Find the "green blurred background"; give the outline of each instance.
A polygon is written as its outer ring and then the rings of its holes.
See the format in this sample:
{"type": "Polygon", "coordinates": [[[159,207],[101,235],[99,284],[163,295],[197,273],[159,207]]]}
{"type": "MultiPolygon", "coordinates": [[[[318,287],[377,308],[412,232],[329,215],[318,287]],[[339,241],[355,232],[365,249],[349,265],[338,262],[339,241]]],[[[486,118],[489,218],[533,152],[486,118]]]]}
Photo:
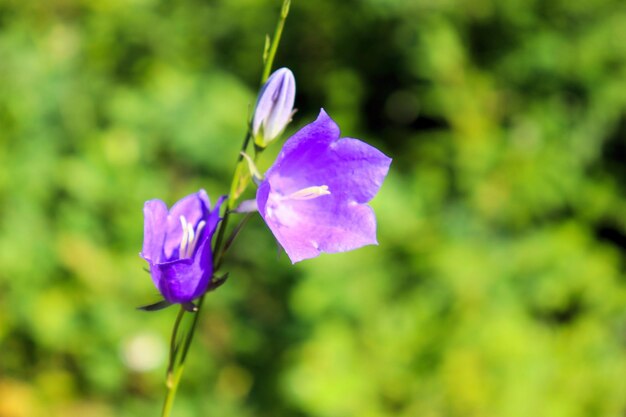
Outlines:
{"type": "MultiPolygon", "coordinates": [[[[298,81],[297,114],[288,133],[313,120],[322,106],[338,121],[345,135],[364,139],[395,159],[389,176],[373,204],[378,216],[380,245],[345,254],[327,255],[292,266],[258,217],[251,222],[231,254],[229,283],[209,296],[175,407],[175,416],[535,417],[622,416],[626,414],[626,4],[621,0],[344,0],[294,0],[276,65],[291,67],[298,81]]],[[[157,416],[161,408],[167,341],[176,310],[142,313],[134,307],[156,301],[157,294],[138,254],[142,241],[142,204],[149,198],[162,198],[169,204],[203,186],[214,198],[225,193],[258,85],[264,34],[273,32],[281,1],[277,0],[0,0],[0,417],[45,416],[157,416]]]]}

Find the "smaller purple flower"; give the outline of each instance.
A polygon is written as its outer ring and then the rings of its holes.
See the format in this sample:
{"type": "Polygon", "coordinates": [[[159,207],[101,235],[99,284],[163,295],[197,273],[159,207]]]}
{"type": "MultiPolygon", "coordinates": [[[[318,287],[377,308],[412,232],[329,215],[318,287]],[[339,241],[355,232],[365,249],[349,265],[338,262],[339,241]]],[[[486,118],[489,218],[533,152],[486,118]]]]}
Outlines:
{"type": "Polygon", "coordinates": [[[295,96],[295,79],[293,73],[287,68],[280,68],[270,75],[267,81],[261,89],[255,108],[252,124],[252,132],[254,136],[256,144],[261,147],[265,147],[282,133],[291,119],[293,111],[295,96]]]}
{"type": "Polygon", "coordinates": [[[212,211],[209,198],[203,189],[180,200],[169,210],[164,202],[156,199],[147,201],[144,206],[144,237],[143,248],[140,254],[149,264],[151,275],[155,285],[169,303],[187,303],[200,296],[205,292],[211,280],[213,272],[211,241],[220,219],[219,212],[224,197],[220,198],[212,211]]]}
{"type": "Polygon", "coordinates": [[[376,244],[376,222],[373,210],[366,204],[375,196],[388,172],[392,160],[375,148],[357,139],[341,138],[338,126],[322,109],[316,121],[306,126],[286,141],[274,164],[267,172],[257,192],[257,204],[259,212],[270,229],[293,263],[318,256],[322,252],[332,253],[348,251],[365,245],[376,244]]]}

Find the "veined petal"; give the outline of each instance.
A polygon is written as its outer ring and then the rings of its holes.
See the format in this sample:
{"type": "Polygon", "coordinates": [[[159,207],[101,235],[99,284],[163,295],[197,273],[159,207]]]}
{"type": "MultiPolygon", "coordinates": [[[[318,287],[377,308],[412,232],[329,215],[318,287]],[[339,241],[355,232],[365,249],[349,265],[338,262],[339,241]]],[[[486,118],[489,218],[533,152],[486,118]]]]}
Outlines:
{"type": "Polygon", "coordinates": [[[154,283],[166,300],[172,303],[183,303],[188,302],[202,295],[206,290],[210,282],[213,272],[212,257],[210,243],[210,239],[206,239],[198,245],[195,256],[189,259],[180,259],[170,262],[159,264],[150,264],[151,273],[154,283]]]}
{"type": "Polygon", "coordinates": [[[216,230],[218,224],[221,219],[220,214],[220,210],[223,203],[227,198],[227,196],[220,196],[217,201],[214,207],[211,210],[210,202],[207,195],[206,202],[206,206],[208,211],[209,209],[207,220],[206,219],[207,224],[204,233],[211,237],[212,237],[216,230]]]}
{"type": "Polygon", "coordinates": [[[270,113],[266,121],[264,134],[269,142],[270,141],[278,136],[285,128],[291,119],[295,98],[295,79],[288,69],[281,78],[280,89],[275,93],[274,111],[270,113]]]}
{"type": "Polygon", "coordinates": [[[266,206],[264,219],[283,248],[293,263],[306,259],[318,256],[320,252],[331,253],[349,251],[366,245],[377,244],[376,235],[376,225],[374,213],[369,206],[351,203],[330,194],[316,199],[306,200],[277,201],[270,196],[266,206]]]}
{"type": "Polygon", "coordinates": [[[275,162],[266,173],[266,178],[271,176],[276,175],[286,178],[297,178],[304,172],[319,165],[314,162],[321,152],[324,152],[331,143],[339,139],[340,131],[336,123],[321,109],[319,116],[314,122],[305,126],[286,141],[275,162]]]}
{"type": "Polygon", "coordinates": [[[144,205],[144,238],[142,251],[140,255],[145,259],[152,262],[161,262],[163,253],[162,252],[166,232],[163,226],[167,222],[168,210],[166,205],[162,200],[155,199],[147,201],[144,205]]]}
{"type": "Polygon", "coordinates": [[[326,152],[318,158],[316,169],[307,172],[305,176],[307,180],[327,184],[330,189],[334,190],[334,194],[359,203],[367,203],[376,195],[388,173],[391,159],[375,148],[359,140],[350,138],[343,138],[331,144],[326,152]]]}

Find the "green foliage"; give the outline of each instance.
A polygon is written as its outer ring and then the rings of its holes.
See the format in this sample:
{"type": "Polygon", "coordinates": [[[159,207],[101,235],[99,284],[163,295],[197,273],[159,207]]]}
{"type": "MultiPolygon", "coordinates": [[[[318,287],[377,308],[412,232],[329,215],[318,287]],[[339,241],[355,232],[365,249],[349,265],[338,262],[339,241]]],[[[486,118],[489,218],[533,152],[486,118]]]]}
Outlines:
{"type": "MultiPolygon", "coordinates": [[[[379,217],[379,246],[290,265],[260,220],[252,221],[231,252],[229,282],[208,297],[174,411],[176,416],[450,416],[547,417],[620,416],[626,411],[626,172],[624,163],[626,128],[626,10],[621,1],[494,1],[352,0],[343,2],[294,0],[275,64],[292,68],[298,84],[297,114],[288,134],[314,118],[322,105],[339,123],[345,135],[365,139],[394,158],[391,173],[373,205],[379,217]]],[[[155,197],[170,203],[203,186],[214,200],[227,189],[260,75],[265,32],[272,32],[281,2],[265,0],[98,0],[0,1],[0,401],[0,417],[159,415],[169,334],[176,310],[144,313],[133,309],[158,299],[140,257],[143,201],[155,197]]]]}

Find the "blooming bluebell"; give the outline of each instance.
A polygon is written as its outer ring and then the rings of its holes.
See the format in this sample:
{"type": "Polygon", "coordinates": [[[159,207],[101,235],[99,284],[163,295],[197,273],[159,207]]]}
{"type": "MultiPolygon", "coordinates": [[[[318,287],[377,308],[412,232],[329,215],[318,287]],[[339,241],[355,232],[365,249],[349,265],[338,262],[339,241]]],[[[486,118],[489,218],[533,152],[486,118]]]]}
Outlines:
{"type": "Polygon", "coordinates": [[[141,255],[149,264],[151,276],[156,286],[166,300],[171,303],[187,303],[203,294],[211,280],[213,271],[211,240],[220,219],[219,210],[224,198],[219,199],[215,207],[211,210],[209,198],[203,189],[180,200],[169,210],[164,202],[156,199],[147,201],[144,206],[144,240],[141,255]]]}
{"type": "Polygon", "coordinates": [[[357,139],[341,138],[338,126],[322,109],[317,120],[303,128],[287,140],[273,165],[267,172],[257,192],[256,200],[259,212],[293,263],[317,256],[322,252],[333,253],[351,250],[365,245],[376,244],[376,221],[373,211],[367,204],[376,194],[388,172],[392,160],[375,148],[357,139]]]}
{"type": "Polygon", "coordinates": [[[290,122],[293,111],[295,96],[295,79],[292,72],[286,68],[280,68],[271,74],[261,90],[256,104],[252,124],[252,130],[257,146],[264,147],[279,136],[290,122]]]}

